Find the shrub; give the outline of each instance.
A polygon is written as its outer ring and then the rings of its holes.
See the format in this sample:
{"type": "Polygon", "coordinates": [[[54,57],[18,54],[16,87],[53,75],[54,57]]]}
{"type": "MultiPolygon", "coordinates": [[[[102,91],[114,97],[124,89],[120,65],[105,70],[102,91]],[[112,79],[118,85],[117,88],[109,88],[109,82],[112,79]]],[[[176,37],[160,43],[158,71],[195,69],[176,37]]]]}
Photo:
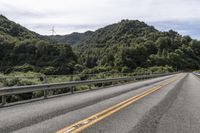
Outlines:
{"type": "Polygon", "coordinates": [[[41,70],[41,72],[45,74],[46,75],[52,75],[56,73],[56,69],[54,67],[50,66],[48,67],[47,67],[41,70]]]}
{"type": "Polygon", "coordinates": [[[34,69],[34,66],[31,65],[26,63],[27,64],[21,65],[23,66],[18,66],[14,67],[14,69],[12,70],[22,72],[34,71],[35,67],[34,69]]]}

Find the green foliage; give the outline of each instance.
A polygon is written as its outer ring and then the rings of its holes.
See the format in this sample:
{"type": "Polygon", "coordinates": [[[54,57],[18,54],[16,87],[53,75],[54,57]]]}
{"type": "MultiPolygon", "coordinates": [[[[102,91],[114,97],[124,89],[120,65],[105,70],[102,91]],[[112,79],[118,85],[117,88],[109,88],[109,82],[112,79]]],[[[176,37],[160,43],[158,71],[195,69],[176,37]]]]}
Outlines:
{"type": "Polygon", "coordinates": [[[159,37],[156,42],[157,47],[162,50],[164,49],[168,49],[170,47],[171,43],[171,41],[169,37],[159,37]]]}
{"type": "Polygon", "coordinates": [[[73,73],[74,69],[74,66],[77,62],[77,58],[75,54],[73,52],[71,47],[65,44],[53,44],[47,41],[42,40],[40,35],[37,34],[13,22],[2,16],[0,16],[0,71],[5,73],[9,73],[13,71],[18,71],[25,72],[32,71],[39,72],[43,72],[46,74],[64,74],[73,73]]]}
{"type": "Polygon", "coordinates": [[[161,66],[165,67],[166,65],[171,67],[175,70],[191,70],[200,68],[200,41],[194,40],[187,36],[181,36],[176,32],[172,30],[168,32],[161,32],[157,31],[154,27],[146,25],[145,23],[139,21],[127,20],[122,20],[121,22],[107,26],[98,30],[94,32],[89,36],[85,36],[85,37],[82,41],[77,43],[77,45],[74,49],[78,55],[80,64],[82,64],[86,67],[90,68],[103,67],[111,67],[120,71],[125,71],[131,72],[138,67],[147,68],[155,66],[161,66]]]}
{"type": "Polygon", "coordinates": [[[44,76],[44,75],[40,73],[30,72],[14,72],[7,75],[1,74],[0,73],[0,78],[3,85],[4,86],[20,86],[29,85],[40,84],[41,82],[39,78],[36,77],[40,77],[44,76]],[[24,77],[26,78],[23,78],[24,77]]]}
{"type": "Polygon", "coordinates": [[[89,74],[93,74],[107,72],[109,71],[113,68],[111,67],[95,67],[91,69],[86,69],[81,73],[89,74]]]}
{"type": "Polygon", "coordinates": [[[35,69],[33,65],[30,65],[26,63],[24,65],[20,66],[13,67],[15,68],[13,69],[14,71],[25,72],[34,71],[35,69]]]}
{"type": "Polygon", "coordinates": [[[136,69],[134,73],[139,74],[151,74],[166,73],[172,72],[175,70],[171,67],[166,65],[167,66],[155,66],[147,68],[143,68],[139,67],[136,69]]]}
{"type": "Polygon", "coordinates": [[[123,66],[125,67],[122,67],[121,72],[124,73],[128,73],[129,72],[129,68],[127,66],[123,66]]]}
{"type": "Polygon", "coordinates": [[[167,73],[172,72],[175,70],[171,67],[166,65],[165,67],[159,66],[150,67],[149,70],[150,72],[155,73],[167,73]]]}
{"type": "MultiPolygon", "coordinates": [[[[0,72],[9,73],[15,71],[26,72],[31,71],[43,73],[49,75],[80,73],[86,74],[87,73],[118,72],[133,72],[139,68],[149,69],[150,67],[152,69],[156,66],[160,66],[155,68],[158,72],[162,71],[181,70],[195,70],[200,69],[200,41],[191,39],[189,36],[182,36],[172,30],[165,32],[161,32],[155,29],[155,28],[137,20],[122,20],[121,22],[113,24],[97,30],[93,32],[89,31],[84,33],[75,33],[63,36],[41,36],[9,20],[3,16],[0,16],[0,72]],[[74,53],[71,47],[64,43],[68,43],[74,46],[74,53]],[[171,68],[165,70],[160,68],[171,68]]],[[[83,77],[77,77],[75,78],[85,79],[84,75],[83,77]]]]}
{"type": "Polygon", "coordinates": [[[193,72],[197,72],[200,73],[200,70],[196,70],[193,72]]]}
{"type": "Polygon", "coordinates": [[[40,71],[46,75],[52,75],[56,73],[55,71],[55,67],[49,66],[50,67],[46,67],[42,70],[40,71]]]}
{"type": "Polygon", "coordinates": [[[0,31],[1,31],[14,37],[18,37],[20,40],[24,38],[28,39],[32,39],[36,38],[35,39],[39,37],[40,35],[27,29],[26,28],[7,19],[5,16],[1,15],[0,16],[0,31]]]}
{"type": "Polygon", "coordinates": [[[85,34],[75,32],[71,34],[62,36],[63,35],[48,36],[43,36],[42,38],[46,40],[50,41],[54,43],[56,42],[57,43],[63,43],[61,44],[65,43],[70,45],[73,46],[81,42],[93,34],[93,33],[92,31],[88,31],[84,33],[85,34]]]}

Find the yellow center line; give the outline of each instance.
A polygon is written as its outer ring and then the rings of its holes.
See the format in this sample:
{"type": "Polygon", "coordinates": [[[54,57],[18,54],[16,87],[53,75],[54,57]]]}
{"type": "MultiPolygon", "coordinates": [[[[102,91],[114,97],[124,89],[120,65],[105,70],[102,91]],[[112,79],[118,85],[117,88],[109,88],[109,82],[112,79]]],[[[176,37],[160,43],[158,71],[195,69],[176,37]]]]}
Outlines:
{"type": "Polygon", "coordinates": [[[172,78],[158,85],[156,85],[153,87],[141,93],[134,96],[133,97],[126,100],[111,107],[93,115],[89,117],[75,123],[60,130],[55,133],[75,133],[79,132],[88,127],[109,116],[114,113],[128,106],[142,98],[152,93],[169,84],[177,80],[179,78],[172,78]]]}

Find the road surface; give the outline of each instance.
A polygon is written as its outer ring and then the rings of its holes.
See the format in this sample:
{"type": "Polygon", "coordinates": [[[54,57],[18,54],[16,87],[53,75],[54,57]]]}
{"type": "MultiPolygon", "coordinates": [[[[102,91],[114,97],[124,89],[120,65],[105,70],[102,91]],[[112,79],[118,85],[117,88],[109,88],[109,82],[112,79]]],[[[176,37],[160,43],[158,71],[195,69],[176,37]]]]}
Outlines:
{"type": "Polygon", "coordinates": [[[70,95],[24,104],[2,108],[0,110],[0,132],[3,133],[11,132],[20,133],[47,133],[62,132],[79,131],[86,133],[133,133],[186,133],[190,132],[194,133],[198,133],[200,126],[200,104],[198,104],[200,100],[200,80],[192,74],[176,74],[178,75],[167,76],[129,84],[117,86],[81,93],[70,95]],[[75,128],[74,124],[79,124],[79,126],[75,128]]]}

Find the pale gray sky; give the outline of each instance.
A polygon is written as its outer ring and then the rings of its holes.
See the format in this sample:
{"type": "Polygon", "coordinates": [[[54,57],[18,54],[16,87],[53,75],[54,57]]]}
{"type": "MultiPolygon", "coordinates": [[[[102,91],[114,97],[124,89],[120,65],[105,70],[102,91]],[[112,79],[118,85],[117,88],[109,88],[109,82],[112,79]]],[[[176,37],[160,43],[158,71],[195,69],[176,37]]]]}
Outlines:
{"type": "Polygon", "coordinates": [[[50,29],[54,24],[57,34],[68,34],[72,32],[83,32],[89,30],[94,30],[113,23],[118,22],[122,19],[137,19],[145,22],[154,26],[160,30],[166,30],[173,29],[185,35],[190,35],[194,38],[200,39],[200,0],[0,0],[0,14],[4,15],[10,19],[32,30],[41,34],[51,34],[50,29]]]}

